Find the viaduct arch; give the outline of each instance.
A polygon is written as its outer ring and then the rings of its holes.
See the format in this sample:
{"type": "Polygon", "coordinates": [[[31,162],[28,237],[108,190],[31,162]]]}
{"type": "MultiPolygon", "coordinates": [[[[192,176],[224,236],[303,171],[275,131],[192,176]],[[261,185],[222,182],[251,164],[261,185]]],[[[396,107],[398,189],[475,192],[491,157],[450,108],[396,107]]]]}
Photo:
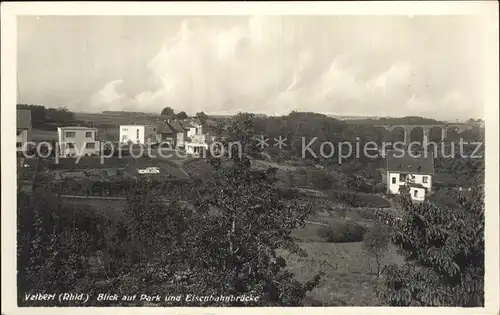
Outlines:
{"type": "Polygon", "coordinates": [[[475,125],[469,124],[447,124],[417,125],[408,125],[397,124],[393,125],[375,125],[375,127],[380,127],[390,132],[397,128],[403,129],[404,133],[404,144],[407,145],[410,143],[410,137],[411,131],[415,128],[422,128],[423,132],[423,136],[422,143],[429,143],[429,138],[430,130],[436,127],[441,129],[441,141],[443,141],[447,138],[448,130],[453,128],[457,130],[458,133],[462,133],[463,131],[473,129],[475,125]]]}

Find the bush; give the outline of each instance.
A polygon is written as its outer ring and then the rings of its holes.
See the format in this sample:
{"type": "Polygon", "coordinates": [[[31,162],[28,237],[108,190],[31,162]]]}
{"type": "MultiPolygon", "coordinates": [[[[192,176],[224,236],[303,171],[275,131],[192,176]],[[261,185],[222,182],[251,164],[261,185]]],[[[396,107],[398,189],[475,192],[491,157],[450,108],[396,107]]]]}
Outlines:
{"type": "Polygon", "coordinates": [[[333,243],[339,243],[358,242],[363,241],[363,238],[366,231],[365,227],[359,224],[354,221],[348,220],[339,220],[338,222],[332,223],[327,227],[322,227],[317,230],[318,236],[322,237],[325,241],[333,243]]]}
{"type": "Polygon", "coordinates": [[[374,193],[385,193],[386,191],[386,185],[383,183],[377,183],[376,185],[375,183],[374,189],[374,193]]]}
{"type": "Polygon", "coordinates": [[[382,260],[389,247],[391,230],[390,228],[381,224],[377,224],[370,229],[369,229],[365,235],[364,240],[364,247],[368,254],[374,258],[376,262],[377,268],[376,274],[379,278],[382,268],[382,260]]]}

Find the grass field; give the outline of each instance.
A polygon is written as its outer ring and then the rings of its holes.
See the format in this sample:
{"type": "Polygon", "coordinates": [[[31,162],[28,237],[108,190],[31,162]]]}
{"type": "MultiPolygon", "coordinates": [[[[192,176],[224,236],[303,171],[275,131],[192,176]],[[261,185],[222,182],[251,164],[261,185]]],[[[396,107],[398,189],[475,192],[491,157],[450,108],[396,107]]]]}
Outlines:
{"type": "MultiPolygon", "coordinates": [[[[377,282],[375,273],[376,264],[367,254],[363,248],[363,244],[359,242],[353,243],[344,243],[340,244],[319,242],[308,242],[299,244],[307,253],[308,257],[303,257],[284,251],[280,252],[287,262],[287,268],[295,274],[297,279],[303,281],[310,280],[317,274],[321,274],[320,285],[308,294],[308,298],[318,306],[376,306],[381,304],[375,293],[377,282]]],[[[383,264],[403,264],[403,258],[397,254],[395,246],[391,246],[383,260],[383,264]]]]}
{"type": "Polygon", "coordinates": [[[155,122],[155,119],[160,116],[139,114],[133,115],[126,115],[118,113],[85,113],[75,112],[74,115],[76,120],[80,120],[94,122],[94,124],[114,124],[118,125],[131,124],[145,124],[155,122]]]}
{"type": "Polygon", "coordinates": [[[52,131],[51,130],[47,130],[33,129],[32,132],[32,141],[51,141],[55,138],[57,142],[58,135],[56,130],[52,131]]]}

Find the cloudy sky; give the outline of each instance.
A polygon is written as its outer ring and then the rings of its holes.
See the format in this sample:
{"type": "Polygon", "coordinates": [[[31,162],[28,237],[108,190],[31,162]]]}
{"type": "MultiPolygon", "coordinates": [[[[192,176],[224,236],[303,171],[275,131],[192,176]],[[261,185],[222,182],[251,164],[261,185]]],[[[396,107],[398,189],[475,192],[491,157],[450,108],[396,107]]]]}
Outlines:
{"type": "Polygon", "coordinates": [[[378,17],[334,16],[278,16],[268,17],[226,16],[222,17],[149,16],[109,17],[87,16],[31,16],[18,18],[18,89],[20,102],[45,105],[51,107],[64,106],[75,111],[127,110],[157,112],[166,106],[192,114],[201,110],[211,114],[227,114],[242,111],[271,114],[288,114],[291,110],[320,112],[328,114],[392,116],[415,115],[444,119],[463,119],[483,116],[483,82],[482,55],[484,46],[481,38],[480,22],[477,18],[461,16],[378,17]]]}

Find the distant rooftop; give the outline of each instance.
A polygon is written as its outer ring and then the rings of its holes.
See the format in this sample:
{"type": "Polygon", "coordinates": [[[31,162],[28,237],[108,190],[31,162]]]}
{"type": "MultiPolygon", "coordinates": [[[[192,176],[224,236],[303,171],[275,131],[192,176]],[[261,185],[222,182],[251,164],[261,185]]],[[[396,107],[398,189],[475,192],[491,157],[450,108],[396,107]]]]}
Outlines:
{"type": "Polygon", "coordinates": [[[185,128],[186,127],[183,127],[179,121],[175,120],[171,120],[167,122],[170,128],[171,129],[176,132],[184,132],[185,128]]]}
{"type": "Polygon", "coordinates": [[[66,126],[62,127],[58,127],[58,129],[65,130],[97,130],[97,128],[93,127],[74,126],[66,126]]]}
{"type": "Polygon", "coordinates": [[[418,153],[419,157],[415,154],[410,155],[406,150],[405,152],[387,151],[386,164],[387,171],[392,172],[404,173],[421,174],[427,174],[431,175],[434,174],[434,159],[431,150],[425,155],[423,151],[418,153]]]}
{"type": "Polygon", "coordinates": [[[159,121],[157,125],[157,132],[161,134],[170,134],[175,132],[170,128],[170,127],[165,121],[159,121]]]}
{"type": "Polygon", "coordinates": [[[30,129],[32,124],[31,117],[31,111],[29,110],[17,110],[16,117],[16,125],[18,129],[30,129]]]}

